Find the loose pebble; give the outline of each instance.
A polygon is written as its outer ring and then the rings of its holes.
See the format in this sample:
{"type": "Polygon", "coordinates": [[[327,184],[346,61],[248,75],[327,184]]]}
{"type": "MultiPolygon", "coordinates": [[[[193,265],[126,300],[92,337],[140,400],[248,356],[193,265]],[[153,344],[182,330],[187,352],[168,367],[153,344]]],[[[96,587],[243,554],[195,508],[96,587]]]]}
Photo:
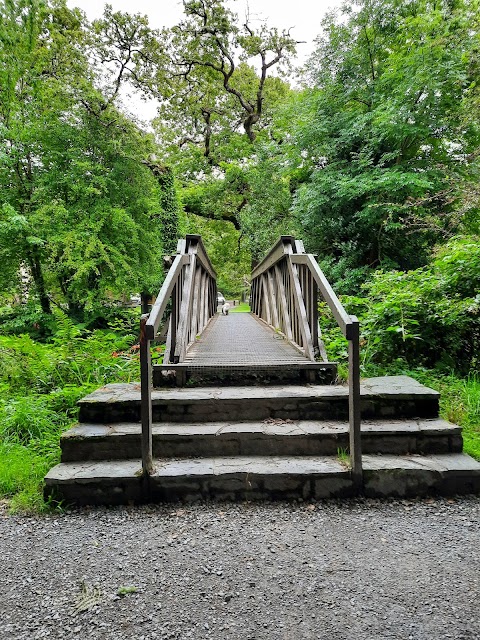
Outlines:
{"type": "Polygon", "coordinates": [[[306,503],[198,504],[172,509],[172,505],[82,509],[44,516],[12,516],[0,509],[0,638],[20,640],[85,638],[103,640],[302,640],[306,639],[411,640],[474,640],[480,637],[480,544],[480,497],[469,496],[460,498],[387,501],[365,499],[306,503]]]}

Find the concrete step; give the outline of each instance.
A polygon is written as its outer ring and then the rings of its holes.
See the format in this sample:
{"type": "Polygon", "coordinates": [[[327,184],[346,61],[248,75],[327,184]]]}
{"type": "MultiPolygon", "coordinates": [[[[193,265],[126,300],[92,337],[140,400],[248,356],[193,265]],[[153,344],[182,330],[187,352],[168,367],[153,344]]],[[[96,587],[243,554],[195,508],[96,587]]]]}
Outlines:
{"type": "MultiPolygon", "coordinates": [[[[280,419],[268,419],[262,422],[212,422],[185,424],[173,423],[154,423],[153,428],[153,453],[155,457],[236,456],[254,455],[271,456],[336,456],[339,449],[347,449],[349,442],[349,426],[347,422],[317,421],[287,421],[280,419]]],[[[366,421],[362,422],[362,449],[364,453],[419,454],[458,452],[462,451],[461,427],[437,418],[420,420],[413,419],[366,421]]],[[[125,459],[141,456],[141,428],[139,423],[89,424],[83,423],[75,426],[61,436],[62,462],[110,459],[125,459]]]]}
{"type": "MultiPolygon", "coordinates": [[[[180,422],[187,423],[208,421],[263,420],[269,418],[299,420],[348,420],[348,388],[343,386],[313,385],[299,386],[292,385],[257,387],[216,387],[169,389],[155,389],[152,394],[153,421],[158,422],[180,422]]],[[[361,387],[361,409],[363,419],[390,418],[438,418],[439,394],[406,376],[392,376],[363,380],[361,387]]],[[[140,421],[140,384],[126,384],[109,384],[87,396],[79,402],[80,410],[80,422],[95,423],[133,422],[140,421]]]]}
{"type": "Polygon", "coordinates": [[[274,364],[244,364],[214,365],[208,364],[198,365],[187,362],[178,364],[153,365],[153,383],[155,387],[177,386],[182,387],[186,385],[190,387],[227,385],[232,386],[261,385],[298,384],[310,383],[321,384],[333,384],[337,376],[337,364],[326,362],[296,362],[288,361],[279,361],[274,364]]]}
{"type": "MultiPolygon", "coordinates": [[[[79,504],[123,504],[131,502],[215,499],[225,500],[316,499],[347,497],[355,494],[350,472],[342,462],[332,457],[249,457],[243,456],[172,460],[155,460],[155,471],[148,481],[142,476],[140,460],[104,461],[85,463],[62,463],[53,468],[46,477],[45,494],[79,504]]],[[[467,456],[459,453],[430,456],[364,456],[364,493],[371,497],[403,497],[427,495],[431,493],[445,495],[475,492],[480,492],[480,464],[467,456]]]]}

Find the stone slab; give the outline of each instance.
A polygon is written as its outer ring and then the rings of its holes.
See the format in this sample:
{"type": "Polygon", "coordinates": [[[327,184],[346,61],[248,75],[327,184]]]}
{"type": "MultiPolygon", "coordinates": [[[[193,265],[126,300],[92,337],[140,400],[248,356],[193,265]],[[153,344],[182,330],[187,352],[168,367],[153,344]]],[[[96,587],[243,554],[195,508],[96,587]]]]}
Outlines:
{"type": "MultiPolygon", "coordinates": [[[[140,473],[140,460],[114,461],[103,461],[96,463],[63,463],[53,468],[46,477],[46,495],[62,496],[66,501],[81,504],[117,504],[132,502],[213,499],[240,500],[336,498],[354,495],[354,489],[349,471],[337,458],[308,456],[294,458],[278,456],[241,456],[236,458],[225,457],[154,461],[154,473],[148,482],[140,473]]],[[[371,497],[408,497],[432,494],[447,495],[466,493],[480,493],[480,463],[463,454],[427,456],[363,456],[364,472],[364,495],[371,497]]]]}
{"type": "MultiPolygon", "coordinates": [[[[154,455],[160,457],[263,455],[336,455],[339,449],[347,449],[349,442],[349,425],[345,422],[326,421],[266,422],[214,422],[183,424],[175,423],[154,423],[152,430],[154,455]]],[[[444,453],[462,450],[461,428],[440,419],[435,420],[369,421],[362,422],[362,443],[364,453],[444,453]]],[[[112,424],[79,424],[62,435],[61,444],[63,462],[88,460],[125,459],[141,455],[141,426],[136,423],[116,423],[112,424]]]]}
{"type": "MultiPolygon", "coordinates": [[[[279,385],[265,388],[261,387],[221,387],[166,389],[154,389],[152,393],[152,400],[166,400],[183,403],[188,399],[193,400],[241,399],[276,398],[290,397],[295,398],[317,398],[348,397],[348,387],[341,385],[279,385]]],[[[439,393],[425,386],[408,376],[403,375],[363,379],[361,383],[361,394],[364,398],[381,396],[390,397],[400,396],[404,398],[427,397],[439,397],[439,393]]],[[[107,384],[81,399],[81,403],[101,402],[136,401],[140,400],[140,383],[117,383],[107,384]]]]}
{"type": "Polygon", "coordinates": [[[431,494],[446,495],[472,493],[480,493],[480,463],[463,453],[442,454],[426,456],[394,456],[390,455],[374,456],[367,455],[363,456],[364,479],[364,491],[366,496],[375,497],[405,497],[426,495],[431,494]]]}
{"type": "MultiPolygon", "coordinates": [[[[240,418],[244,420],[262,420],[270,417],[282,419],[348,420],[348,388],[343,386],[317,385],[284,385],[280,386],[238,387],[213,387],[170,389],[155,389],[152,394],[152,407],[154,420],[178,422],[234,420],[240,418]]],[[[361,389],[361,406],[363,419],[406,417],[433,418],[438,416],[438,393],[404,375],[364,380],[361,389]]],[[[119,422],[140,420],[140,389],[138,383],[107,385],[80,400],[80,421],[85,422],[119,422]]]]}
{"type": "Polygon", "coordinates": [[[139,471],[140,461],[103,461],[93,464],[63,463],[53,468],[46,477],[45,493],[78,504],[119,504],[125,502],[165,501],[210,499],[249,500],[311,498],[321,492],[326,497],[340,497],[352,494],[353,488],[349,471],[336,459],[313,457],[294,458],[274,457],[263,458],[258,457],[192,459],[178,460],[155,460],[153,474],[147,486],[139,471]]]}

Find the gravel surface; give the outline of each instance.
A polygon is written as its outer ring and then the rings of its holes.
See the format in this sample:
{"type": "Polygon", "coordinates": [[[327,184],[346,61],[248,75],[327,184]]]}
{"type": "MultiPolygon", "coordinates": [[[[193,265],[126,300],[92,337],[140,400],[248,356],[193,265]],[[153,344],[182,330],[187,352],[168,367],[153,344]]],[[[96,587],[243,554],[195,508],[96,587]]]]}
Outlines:
{"type": "Polygon", "coordinates": [[[0,638],[19,639],[60,638],[137,639],[323,639],[480,639],[480,558],[479,549],[480,497],[468,498],[386,502],[373,500],[303,504],[208,504],[69,511],[58,515],[27,517],[0,512],[0,638]]]}

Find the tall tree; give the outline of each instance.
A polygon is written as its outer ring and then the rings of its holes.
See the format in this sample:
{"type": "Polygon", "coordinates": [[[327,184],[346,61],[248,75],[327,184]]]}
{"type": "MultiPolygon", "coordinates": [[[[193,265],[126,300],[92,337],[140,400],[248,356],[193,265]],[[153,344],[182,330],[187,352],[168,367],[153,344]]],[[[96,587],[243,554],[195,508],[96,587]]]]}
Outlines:
{"type": "MultiPolygon", "coordinates": [[[[237,131],[240,126],[250,143],[254,141],[266,115],[268,107],[268,79],[275,68],[280,71],[288,66],[290,56],[295,53],[295,42],[288,32],[270,28],[264,24],[258,29],[254,29],[247,18],[243,25],[239,24],[238,16],[229,9],[224,0],[184,0],[185,19],[172,29],[168,46],[171,56],[170,73],[173,91],[168,99],[176,109],[182,104],[184,112],[192,111],[192,122],[204,123],[196,126],[189,138],[196,140],[192,135],[201,134],[204,155],[208,158],[212,152],[212,137],[217,123],[237,131]]],[[[184,131],[179,140],[189,136],[189,131],[184,131]]]]}
{"type": "MultiPolygon", "coordinates": [[[[117,110],[115,88],[110,93],[91,63],[88,47],[95,36],[79,12],[68,10],[63,1],[23,0],[19,2],[0,2],[0,134],[4,151],[0,158],[0,251],[7,278],[24,268],[31,275],[43,311],[49,314],[52,302],[66,302],[74,314],[98,304],[107,296],[123,294],[159,284],[162,265],[160,253],[161,241],[158,224],[160,194],[159,184],[141,161],[155,150],[152,137],[144,134],[117,110]]],[[[3,277],[2,289],[9,285],[3,277]]]]}
{"type": "Polygon", "coordinates": [[[323,256],[335,258],[339,266],[338,277],[349,269],[367,266],[398,266],[409,269],[424,263],[432,243],[458,229],[454,213],[456,194],[450,177],[469,171],[468,156],[478,143],[476,125],[467,129],[461,125],[462,104],[472,83],[476,81],[473,60],[478,42],[478,2],[416,0],[406,3],[395,0],[360,0],[343,6],[341,21],[331,14],[323,23],[323,32],[317,41],[317,49],[309,64],[311,89],[306,91],[295,137],[300,153],[299,163],[309,166],[310,176],[297,193],[295,208],[311,239],[311,246],[323,256]]]}

